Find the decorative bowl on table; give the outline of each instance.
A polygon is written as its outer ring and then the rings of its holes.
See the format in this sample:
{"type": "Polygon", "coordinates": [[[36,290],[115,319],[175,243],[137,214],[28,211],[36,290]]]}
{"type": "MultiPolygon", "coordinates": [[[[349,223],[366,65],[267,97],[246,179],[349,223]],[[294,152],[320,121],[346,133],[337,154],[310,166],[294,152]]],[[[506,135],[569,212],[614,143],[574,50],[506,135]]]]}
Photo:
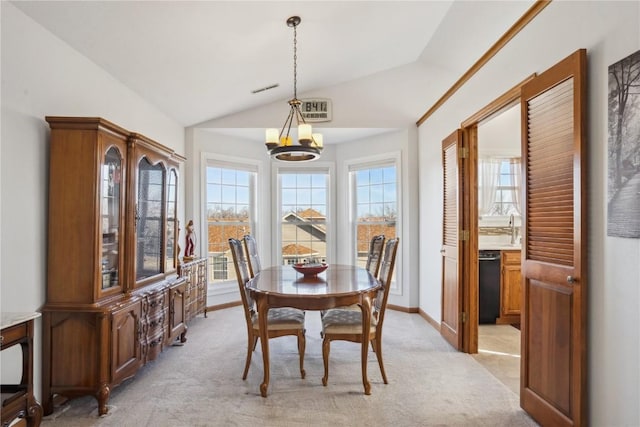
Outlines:
{"type": "Polygon", "coordinates": [[[328,268],[328,264],[323,263],[321,264],[310,264],[298,263],[293,265],[293,268],[297,271],[301,273],[305,276],[315,276],[320,273],[324,271],[328,268]]]}

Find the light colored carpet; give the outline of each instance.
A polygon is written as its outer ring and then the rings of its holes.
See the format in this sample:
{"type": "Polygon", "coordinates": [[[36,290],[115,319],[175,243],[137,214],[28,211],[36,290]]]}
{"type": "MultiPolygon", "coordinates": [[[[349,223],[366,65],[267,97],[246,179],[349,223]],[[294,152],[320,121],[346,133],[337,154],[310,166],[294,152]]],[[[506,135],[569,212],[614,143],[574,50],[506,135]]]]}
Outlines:
{"type": "Polygon", "coordinates": [[[306,380],[299,377],[296,338],[284,337],[270,340],[271,378],[268,398],[262,398],[259,393],[262,374],[260,344],[254,354],[247,381],[241,379],[246,352],[246,333],[243,315],[240,306],[210,313],[208,318],[199,317],[190,322],[186,345],[167,348],[158,359],[141,369],[135,377],[112,390],[108,415],[97,417],[97,402],[91,397],[74,399],[43,420],[42,426],[150,426],[385,426],[537,426],[519,406],[518,396],[493,376],[470,355],[454,351],[431,326],[418,315],[388,310],[385,322],[383,353],[389,385],[382,382],[374,354],[370,352],[368,370],[372,388],[371,396],[364,395],[361,380],[359,345],[346,342],[333,342],[331,348],[329,382],[327,387],[321,386],[323,372],[319,313],[307,311],[306,380]]]}

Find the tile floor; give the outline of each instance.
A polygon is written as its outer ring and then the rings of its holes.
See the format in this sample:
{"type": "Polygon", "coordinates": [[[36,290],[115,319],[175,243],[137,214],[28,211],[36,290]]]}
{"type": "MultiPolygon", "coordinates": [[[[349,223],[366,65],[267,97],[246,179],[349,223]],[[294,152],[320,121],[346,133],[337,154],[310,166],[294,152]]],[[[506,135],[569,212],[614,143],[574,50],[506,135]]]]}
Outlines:
{"type": "Polygon", "coordinates": [[[478,353],[472,356],[498,379],[510,388],[515,394],[519,394],[520,360],[520,331],[511,325],[503,325],[484,324],[479,325],[478,338],[478,353]]]}

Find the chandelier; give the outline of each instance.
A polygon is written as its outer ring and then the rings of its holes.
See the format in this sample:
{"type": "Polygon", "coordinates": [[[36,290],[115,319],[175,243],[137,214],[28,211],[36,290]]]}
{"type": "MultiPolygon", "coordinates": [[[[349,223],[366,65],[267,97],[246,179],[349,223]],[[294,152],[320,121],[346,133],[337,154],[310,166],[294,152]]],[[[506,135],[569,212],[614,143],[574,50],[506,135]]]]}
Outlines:
{"type": "Polygon", "coordinates": [[[300,16],[291,16],[286,22],[288,26],[293,28],[294,35],[293,44],[293,59],[294,91],[293,98],[288,101],[290,108],[289,113],[281,129],[271,128],[266,129],[266,146],[270,156],[274,159],[282,161],[292,161],[296,162],[316,160],[319,156],[323,148],[322,134],[312,132],[311,124],[307,124],[300,110],[301,102],[297,97],[297,27],[301,21],[300,16]],[[295,118],[298,129],[298,142],[294,144],[292,140],[291,131],[291,127],[295,118]]]}

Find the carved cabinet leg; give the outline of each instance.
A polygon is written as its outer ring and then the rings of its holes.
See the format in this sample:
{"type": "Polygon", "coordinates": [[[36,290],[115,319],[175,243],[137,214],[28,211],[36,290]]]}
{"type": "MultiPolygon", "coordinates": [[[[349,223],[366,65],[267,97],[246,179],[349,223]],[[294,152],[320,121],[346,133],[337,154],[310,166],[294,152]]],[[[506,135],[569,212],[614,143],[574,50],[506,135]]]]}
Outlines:
{"type": "Polygon", "coordinates": [[[98,402],[98,414],[101,416],[107,414],[108,410],[107,405],[110,395],[110,389],[107,384],[103,384],[98,391],[96,395],[98,402]]]}
{"type": "Polygon", "coordinates": [[[30,405],[28,409],[27,422],[27,427],[36,427],[40,426],[43,414],[43,407],[35,400],[33,400],[30,405]]]}

